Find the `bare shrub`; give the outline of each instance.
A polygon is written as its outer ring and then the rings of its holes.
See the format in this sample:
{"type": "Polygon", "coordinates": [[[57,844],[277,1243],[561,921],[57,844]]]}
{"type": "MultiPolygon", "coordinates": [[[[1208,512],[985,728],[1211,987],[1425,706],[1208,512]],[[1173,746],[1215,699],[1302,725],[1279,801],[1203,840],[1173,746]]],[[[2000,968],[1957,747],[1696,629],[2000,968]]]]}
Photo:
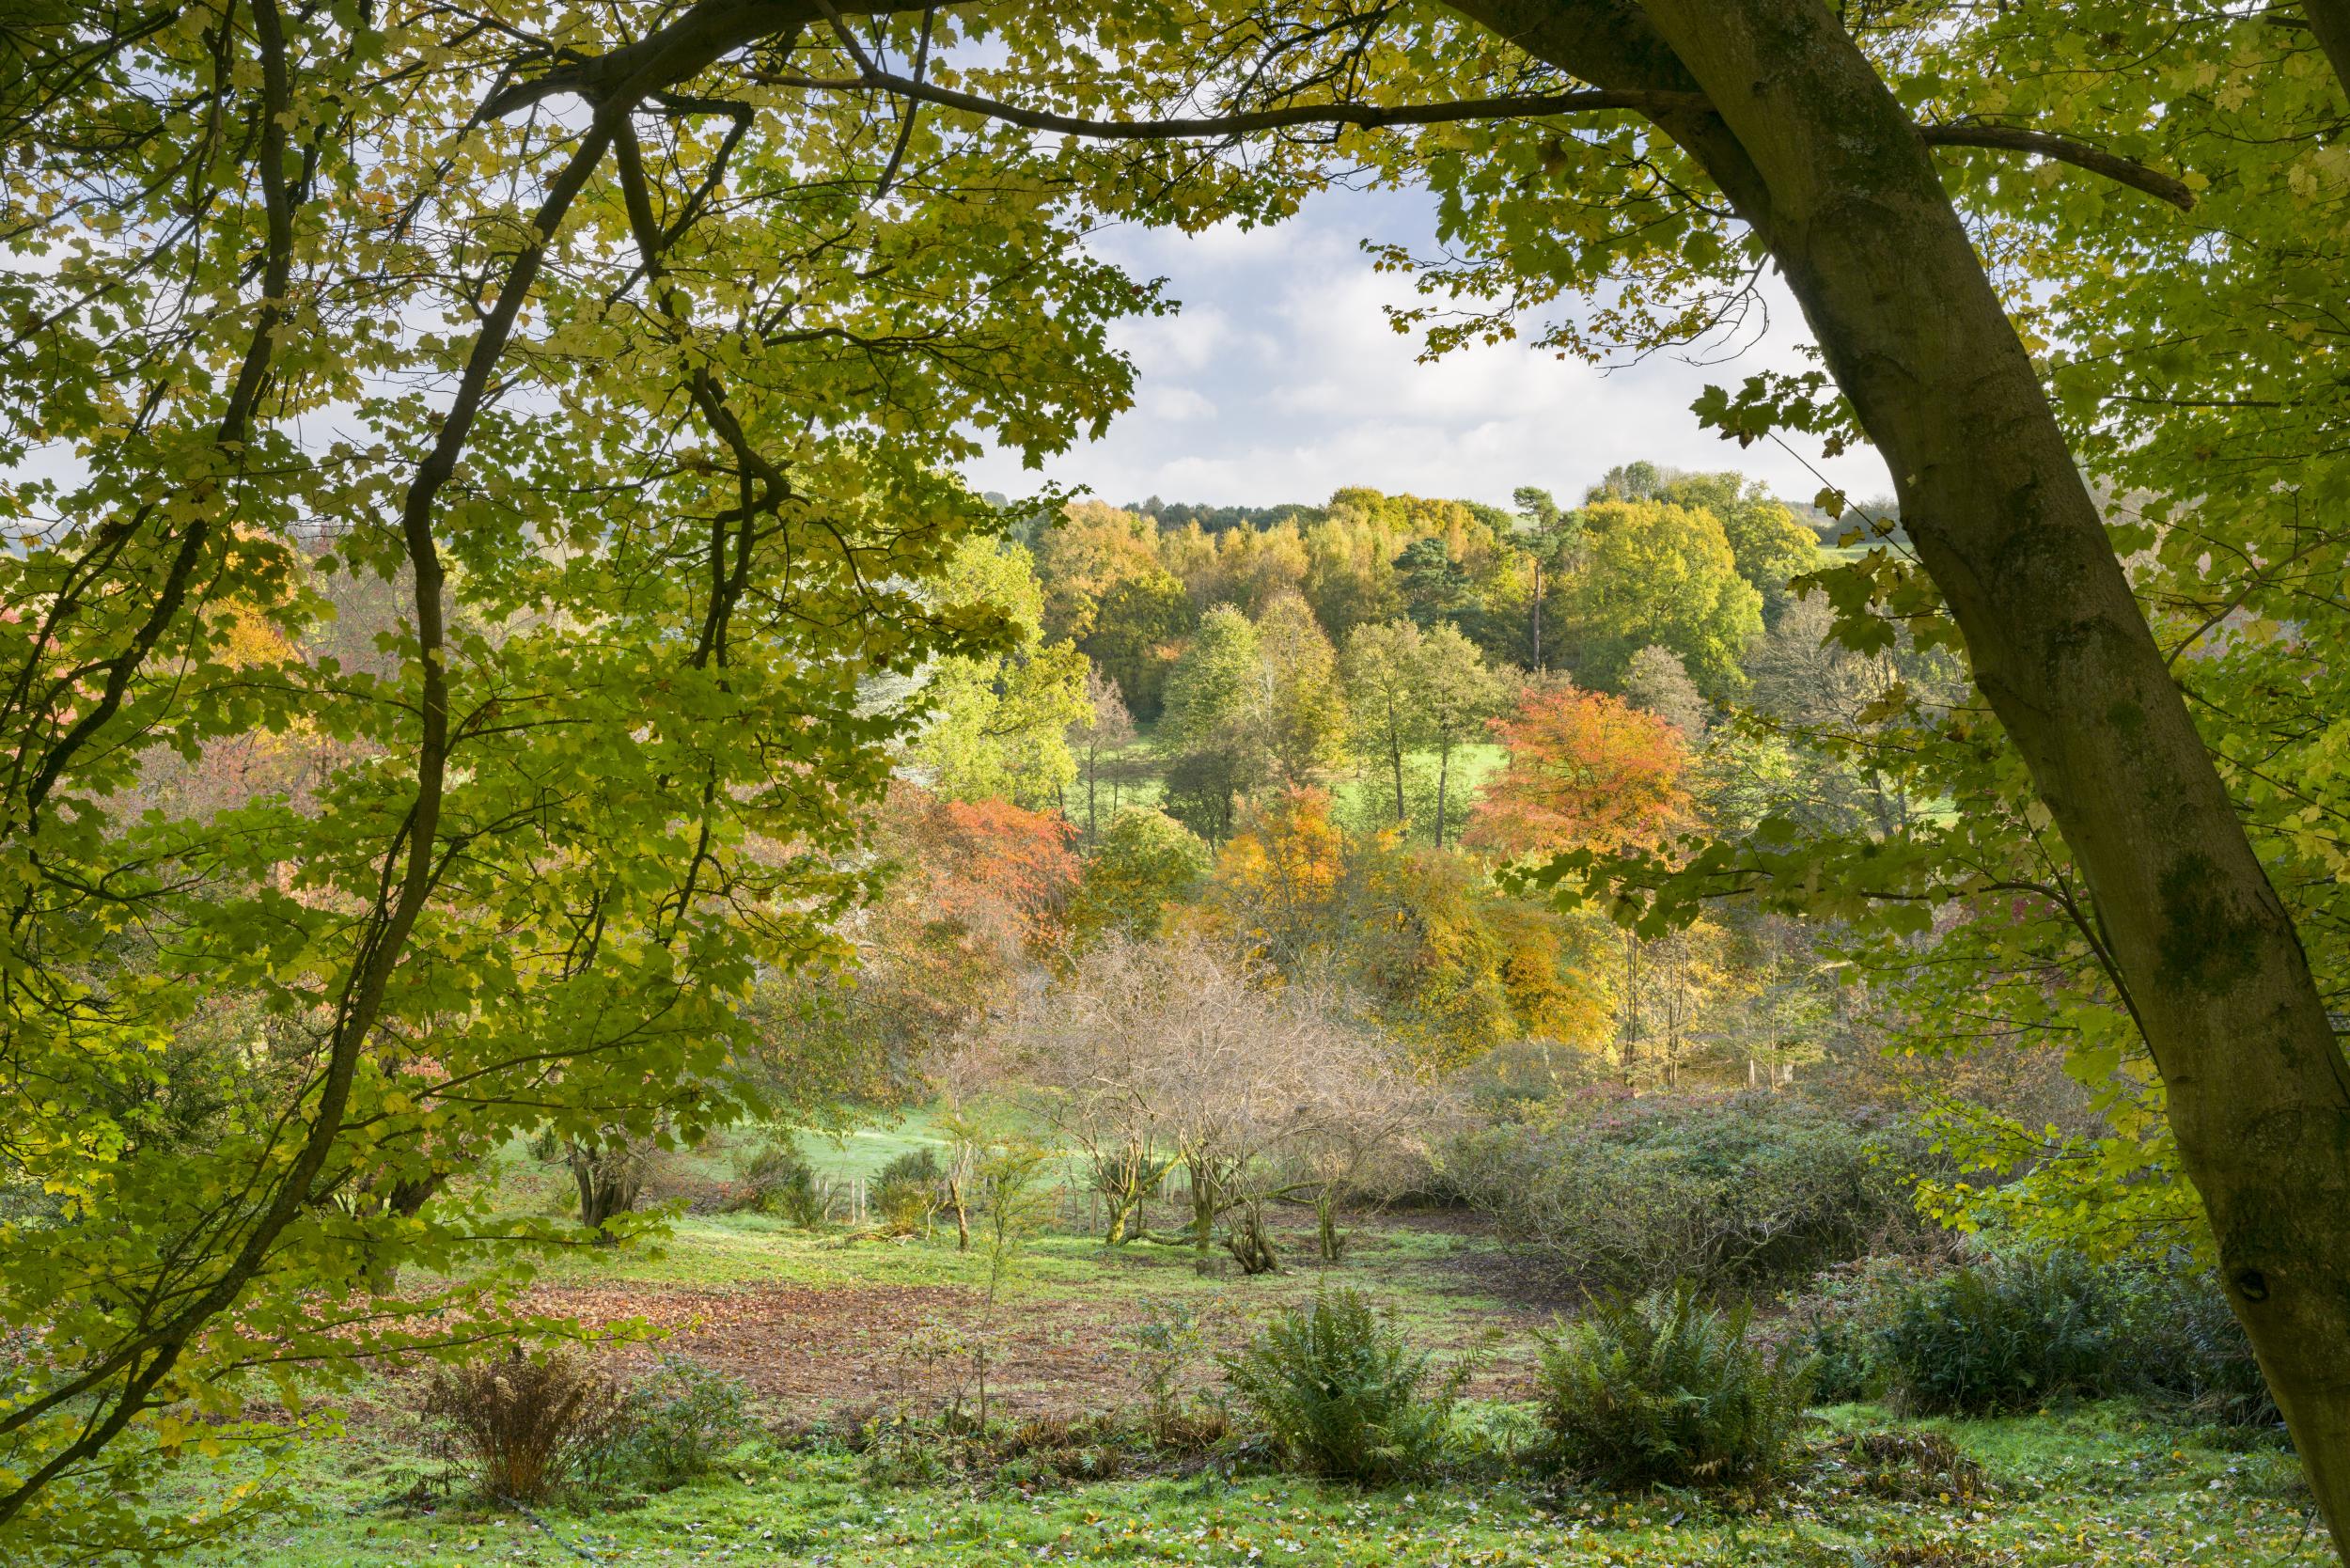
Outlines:
{"type": "Polygon", "coordinates": [[[1314,1204],[1325,1258],[1340,1250],[1334,1206],[1382,1165],[1421,1149],[1436,1101],[1382,1038],[1359,1023],[1346,998],[1299,982],[1263,987],[1241,965],[1191,939],[1140,944],[1111,940],[1087,954],[1069,975],[1027,999],[1005,1026],[1019,1065],[1037,1090],[1036,1108],[1083,1152],[1111,1210],[1104,1239],[1110,1246],[1151,1236],[1138,1220],[1144,1200],[1162,1173],[1179,1167],[1188,1175],[1192,1212],[1187,1239],[1204,1260],[1222,1222],[1231,1231],[1227,1245],[1248,1273],[1278,1267],[1262,1207],[1271,1200],[1314,1204]]]}
{"type": "Polygon", "coordinates": [[[636,1421],[629,1394],[613,1381],[576,1357],[560,1354],[531,1357],[518,1348],[502,1359],[433,1370],[415,1408],[434,1432],[434,1450],[467,1466],[482,1493],[523,1504],[540,1500],[576,1475],[592,1471],[630,1435],[636,1421]]]}

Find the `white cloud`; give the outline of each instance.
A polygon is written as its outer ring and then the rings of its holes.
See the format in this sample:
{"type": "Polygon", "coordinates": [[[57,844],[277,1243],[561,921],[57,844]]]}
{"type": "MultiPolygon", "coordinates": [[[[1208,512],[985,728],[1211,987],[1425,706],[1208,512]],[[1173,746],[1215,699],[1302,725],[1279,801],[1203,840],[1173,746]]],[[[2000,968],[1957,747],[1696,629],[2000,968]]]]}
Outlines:
{"type": "Polygon", "coordinates": [[[1200,303],[1169,316],[1137,318],[1117,323],[1110,335],[1111,345],[1131,355],[1143,371],[1162,376],[1203,370],[1230,352],[1238,337],[1224,311],[1214,303],[1200,303]]]}
{"type": "Polygon", "coordinates": [[[1129,418],[1162,422],[1185,423],[1214,419],[1217,406],[1204,396],[1187,387],[1174,385],[1152,386],[1146,384],[1140,390],[1136,410],[1129,418]]]}
{"type": "MultiPolygon", "coordinates": [[[[1431,238],[1424,197],[1331,193],[1280,228],[1245,232],[1227,224],[1198,237],[1120,229],[1100,237],[1097,249],[1142,276],[1164,275],[1186,307],[1179,316],[1121,326],[1116,340],[1136,357],[1138,404],[1096,442],[1047,463],[1046,475],[1120,503],[1147,497],[1234,505],[1318,500],[1345,483],[1504,503],[1515,486],[1532,482],[1574,497],[1612,465],[1641,458],[1678,467],[1745,469],[1792,498],[1809,499],[1820,481],[1805,460],[1857,496],[1888,489],[1881,462],[1866,451],[1826,462],[1796,441],[1797,455],[1770,443],[1742,450],[1700,428],[1688,406],[1707,384],[1733,384],[1759,369],[1801,365],[1802,320],[1782,289],[1765,284],[1770,327],[1731,362],[1699,366],[1664,354],[1607,371],[1514,342],[1466,349],[1422,365],[1418,337],[1394,333],[1382,307],[1414,299],[1408,280],[1374,272],[1355,243],[1365,232],[1426,247],[1431,238]]],[[[969,470],[981,487],[1026,490],[1015,457],[987,458],[969,470]]]]}

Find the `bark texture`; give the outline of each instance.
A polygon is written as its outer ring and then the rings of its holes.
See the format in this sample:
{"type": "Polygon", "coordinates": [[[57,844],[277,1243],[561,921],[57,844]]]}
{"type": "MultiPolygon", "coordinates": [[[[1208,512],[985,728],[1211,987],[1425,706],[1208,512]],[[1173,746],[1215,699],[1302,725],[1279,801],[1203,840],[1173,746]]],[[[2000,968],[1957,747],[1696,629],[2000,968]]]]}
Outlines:
{"type": "Polygon", "coordinates": [[[1804,310],[1833,373],[1893,472],[1905,526],[1966,638],[1978,683],[2013,737],[2085,875],[2165,1088],[2183,1158],[2214,1226],[2228,1293],[2283,1410],[2340,1550],[2350,1556],[2350,1078],[2295,930],[2252,851],[2133,596],[2037,374],[1984,274],[1918,132],[1821,0],[1463,0],[1458,9],[1600,87],[1701,91],[1711,106],[1657,114],[1656,124],[1698,160],[1766,243],[1804,310]]]}
{"type": "Polygon", "coordinates": [[[2302,10],[2313,33],[2346,91],[2350,91],[2350,0],[2303,0],[2302,10]]]}

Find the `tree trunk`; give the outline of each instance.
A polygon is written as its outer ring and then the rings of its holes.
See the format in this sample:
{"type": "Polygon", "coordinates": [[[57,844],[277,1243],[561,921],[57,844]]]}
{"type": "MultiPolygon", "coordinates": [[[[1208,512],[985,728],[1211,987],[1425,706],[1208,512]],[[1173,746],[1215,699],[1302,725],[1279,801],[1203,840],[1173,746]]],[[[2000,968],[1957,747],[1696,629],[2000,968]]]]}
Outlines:
{"type": "Polygon", "coordinates": [[[1214,1221],[1218,1211],[1214,1179],[1209,1162],[1202,1159],[1186,1159],[1191,1178],[1191,1197],[1196,1261],[1203,1267],[1209,1259],[1214,1239],[1214,1221]]]}
{"type": "Polygon", "coordinates": [[[1403,750],[1399,724],[1390,700],[1389,707],[1388,738],[1393,787],[1396,822],[1400,828],[1407,820],[1403,768],[1403,750]]]}
{"type": "Polygon", "coordinates": [[[2350,92],[2350,0],[2302,0],[2302,10],[2312,31],[2333,68],[2336,76],[2345,90],[2350,92]]]}
{"type": "Polygon", "coordinates": [[[2229,1296],[2284,1413],[2339,1548],[2350,1554],[2350,1078],[2290,917],[2266,880],[2133,596],[2044,390],[1913,125],[1821,0],[1648,0],[1644,6],[1470,0],[1459,7],[1535,54],[1603,87],[1704,92],[1712,107],[1659,109],[1656,123],[1698,161],[1770,248],[1843,391],[1893,473],[1904,525],[1966,639],[1976,682],[2012,737],[2082,870],[2165,1090],[2182,1157],[2212,1223],[2229,1296]]]}
{"type": "Polygon", "coordinates": [[[1439,772],[1434,831],[1434,847],[1440,850],[1444,847],[1448,792],[1449,753],[1452,747],[1449,741],[1440,742],[1439,754],[1439,772]]]}
{"type": "Polygon", "coordinates": [[[640,1193],[648,1164],[644,1151],[623,1137],[620,1141],[594,1146],[573,1143],[566,1155],[578,1191],[582,1224],[597,1232],[596,1245],[611,1245],[619,1239],[605,1228],[613,1217],[634,1209],[640,1193]]]}
{"type": "Polygon", "coordinates": [[[1314,1204],[1316,1215],[1318,1250],[1321,1260],[1326,1263],[1336,1263],[1342,1259],[1346,1238],[1339,1228],[1336,1185],[1326,1183],[1316,1190],[1314,1204]]]}
{"type": "Polygon", "coordinates": [[[1541,614],[1543,596],[1541,558],[1538,554],[1533,562],[1533,579],[1531,607],[1532,646],[1531,651],[1533,667],[1538,676],[1543,670],[1541,626],[1541,614]]]}
{"type": "Polygon", "coordinates": [[[1237,1208],[1230,1224],[1226,1240],[1227,1248],[1245,1276],[1251,1277],[1278,1272],[1280,1267],[1277,1254],[1264,1223],[1261,1204],[1252,1199],[1237,1208]]]}

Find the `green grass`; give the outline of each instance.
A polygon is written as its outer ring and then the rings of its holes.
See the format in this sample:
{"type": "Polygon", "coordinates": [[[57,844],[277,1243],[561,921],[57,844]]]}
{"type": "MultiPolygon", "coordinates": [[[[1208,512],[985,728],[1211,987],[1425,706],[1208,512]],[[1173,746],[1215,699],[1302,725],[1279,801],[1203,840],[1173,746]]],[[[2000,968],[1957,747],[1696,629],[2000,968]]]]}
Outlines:
{"type": "MultiPolygon", "coordinates": [[[[502,1564],[805,1564],[808,1568],[977,1568],[1041,1561],[1229,1568],[1692,1568],[1719,1563],[1818,1568],[2037,1568],[2060,1564],[2322,1564],[2332,1560],[2289,1451],[2225,1442],[2118,1404],[1997,1420],[1935,1422],[1990,1478],[1992,1492],[1977,1498],[1872,1497],[1839,1457],[1839,1439],[1891,1419],[1875,1406],[1825,1410],[1807,1439],[1814,1455],[1780,1491],[1736,1507],[1683,1492],[1624,1497],[1548,1482],[1528,1457],[1476,1443],[1460,1474],[1383,1492],[1253,1471],[1246,1450],[1198,1474],[1020,1488],[985,1476],[910,1488],[875,1479],[855,1456],[751,1440],[717,1474],[664,1495],[573,1494],[527,1515],[462,1493],[418,1448],[400,1389],[370,1384],[347,1432],[290,1439],[278,1451],[278,1482],[297,1505],[186,1560],[204,1568],[485,1568],[502,1564]]],[[[1345,1260],[1326,1270],[1313,1263],[1300,1214],[1286,1273],[1255,1280],[1198,1274],[1187,1247],[1135,1245],[1110,1252],[1090,1235],[1063,1231],[1035,1239],[1008,1313],[1089,1365],[1112,1356],[1142,1301],[1218,1299],[1245,1321],[1306,1299],[1327,1281],[1363,1289],[1444,1360],[1471,1356],[1485,1371],[1466,1422],[1487,1432],[1530,1432],[1527,1407],[1493,1403],[1516,1396],[1543,1313],[1499,1294],[1493,1242],[1471,1229],[1389,1219],[1363,1224],[1345,1260]]],[[[896,1287],[979,1291],[984,1262],[954,1248],[950,1229],[924,1241],[805,1231],[770,1217],[721,1214],[682,1216],[660,1242],[566,1252],[545,1270],[548,1281],[626,1299],[630,1292],[844,1291],[849,1304],[896,1287]]],[[[901,1152],[939,1138],[932,1118],[916,1113],[868,1135],[804,1142],[829,1174],[870,1175],[901,1152]]],[[[791,1356],[825,1307],[796,1306],[771,1332],[777,1356],[791,1356]]],[[[1112,1406],[1139,1398],[1138,1387],[1111,1377],[1086,1403],[1112,1406]]],[[[524,1152],[501,1165],[509,1176],[543,1184],[549,1172],[524,1152]]],[[[190,1509],[219,1494],[219,1480],[181,1482],[190,1509]]],[[[234,1460],[230,1479],[253,1479],[257,1459],[234,1460]]],[[[1171,1230],[1181,1214],[1167,1204],[1150,1217],[1171,1230]]]]}
{"type": "MultiPolygon", "coordinates": [[[[496,1564],[619,1563],[829,1564],[829,1568],[994,1568],[1014,1561],[1360,1568],[1507,1568],[1755,1564],[1811,1568],[2226,1563],[2319,1564],[2332,1560],[2322,1531],[2311,1529],[2284,1455],[2232,1452],[2123,1409],[2096,1408],[2067,1416],[1942,1426],[1987,1472],[1997,1492],[1972,1500],[1882,1501],[1825,1457],[1781,1492],[1736,1509],[1684,1493],[1627,1496],[1549,1486],[1531,1471],[1364,1491],[1287,1476],[1208,1472],[1035,1491],[975,1482],[907,1489],[873,1482],[853,1456],[746,1446],[725,1472],[659,1497],[568,1499],[528,1516],[460,1498],[425,1513],[389,1500],[413,1482],[416,1461],[382,1438],[347,1438],[302,1451],[291,1478],[311,1501],[304,1515],[262,1525],[239,1544],[197,1552],[194,1563],[305,1568],[484,1568],[496,1564]]],[[[1821,1435],[1884,1420],[1881,1411],[1833,1411],[1821,1435]]]]}
{"type": "MultiPolygon", "coordinates": [[[[1469,804],[1507,761],[1507,748],[1494,743],[1474,743],[1454,748],[1448,785],[1448,816],[1465,812],[1469,804]]],[[[1107,785],[1101,788],[1098,805],[1104,824],[1118,808],[1160,806],[1164,798],[1163,779],[1153,776],[1119,785],[1114,798],[1107,785]]],[[[1366,796],[1376,796],[1384,803],[1391,787],[1375,776],[1345,777],[1335,783],[1332,793],[1343,815],[1355,812],[1366,796]]],[[[1408,762],[1433,779],[1437,760],[1434,752],[1417,752],[1409,755],[1408,762]]],[[[1083,825],[1083,798],[1075,796],[1073,811],[1083,825]]],[[[1149,756],[1147,748],[1137,745],[1135,756],[1149,756]]]]}
{"type": "MultiPolygon", "coordinates": [[[[1404,1320],[1455,1338],[1480,1331],[1485,1318],[1507,1309],[1460,1265],[1490,1244],[1441,1231],[1382,1224],[1358,1229],[1346,1259],[1327,1271],[1316,1264],[1302,1231],[1282,1231],[1289,1269],[1251,1282],[1195,1272],[1191,1247],[1136,1243],[1112,1251],[1089,1233],[1046,1233],[1026,1247],[1022,1291],[1028,1296],[1123,1307],[1139,1295],[1169,1298],[1239,1296],[1263,1309],[1309,1296],[1326,1277],[1371,1292],[1404,1320]]],[[[744,1215],[687,1215],[675,1220],[665,1237],[615,1248],[580,1249],[560,1254],[542,1270],[542,1277],[562,1283],[717,1288],[787,1283],[822,1288],[896,1286],[982,1288],[986,1265],[979,1253],[957,1251],[948,1220],[929,1240],[885,1241],[842,1227],[811,1233],[776,1217],[744,1215]]],[[[1164,1206],[1152,1217],[1164,1228],[1177,1216],[1164,1206]]]]}

